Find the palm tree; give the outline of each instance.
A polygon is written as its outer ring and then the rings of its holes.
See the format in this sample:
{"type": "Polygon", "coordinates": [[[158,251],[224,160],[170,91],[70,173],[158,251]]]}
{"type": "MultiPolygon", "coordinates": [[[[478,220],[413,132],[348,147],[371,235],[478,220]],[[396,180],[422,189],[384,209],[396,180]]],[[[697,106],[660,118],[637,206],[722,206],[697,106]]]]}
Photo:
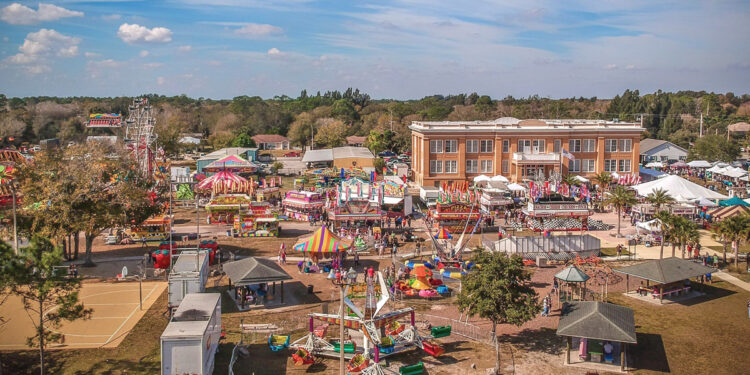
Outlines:
{"type": "Polygon", "coordinates": [[[719,240],[722,242],[723,250],[723,260],[726,264],[728,233],[727,226],[724,221],[714,223],[711,227],[711,235],[714,240],[719,240]]]}
{"type": "Polygon", "coordinates": [[[646,201],[654,205],[656,209],[658,213],[662,205],[667,204],[674,202],[674,198],[667,193],[665,189],[656,189],[649,193],[646,198],[646,201]]]}
{"type": "Polygon", "coordinates": [[[564,177],[563,177],[561,182],[566,184],[570,186],[579,186],[581,183],[581,181],[577,179],[575,175],[574,175],[569,174],[564,177]]]}
{"type": "Polygon", "coordinates": [[[631,206],[637,203],[635,195],[630,191],[626,189],[623,186],[617,185],[613,191],[609,193],[604,203],[608,205],[612,205],[616,208],[617,216],[617,236],[620,237],[620,227],[621,213],[622,209],[627,206],[631,206]]]}
{"type": "MultiPolygon", "coordinates": [[[[700,234],[698,230],[697,225],[693,222],[685,218],[681,217],[682,227],[680,233],[680,242],[682,249],[682,258],[684,259],[686,255],[686,245],[689,243],[698,243],[700,239],[700,234]]],[[[688,258],[690,257],[690,254],[687,254],[688,258]]]]}
{"type": "Polygon", "coordinates": [[[663,259],[664,245],[665,242],[668,241],[672,244],[672,257],[675,257],[676,245],[675,237],[677,233],[677,222],[676,217],[667,211],[660,211],[654,216],[660,222],[662,237],[660,248],[660,259],[663,259]]]}
{"type": "Polygon", "coordinates": [[[608,186],[613,182],[613,178],[609,172],[602,172],[592,176],[593,180],[597,181],[599,185],[602,189],[607,190],[608,186]]]}
{"type": "MultiPolygon", "coordinates": [[[[738,268],[738,253],[741,241],[749,237],[750,233],[750,216],[746,215],[740,215],[727,218],[721,222],[726,226],[724,230],[727,237],[727,241],[731,242],[733,247],[735,259],[735,268],[738,268]]],[[[724,260],[726,263],[726,258],[724,260]]]]}

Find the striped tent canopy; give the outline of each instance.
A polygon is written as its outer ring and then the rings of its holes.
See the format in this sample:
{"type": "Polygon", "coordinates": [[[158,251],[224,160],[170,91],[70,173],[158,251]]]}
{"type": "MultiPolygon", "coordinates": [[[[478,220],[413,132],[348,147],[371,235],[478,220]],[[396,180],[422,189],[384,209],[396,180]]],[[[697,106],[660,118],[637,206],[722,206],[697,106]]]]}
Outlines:
{"type": "Polygon", "coordinates": [[[708,211],[708,213],[714,220],[719,221],[730,217],[742,215],[746,215],[750,213],[750,207],[739,205],[732,206],[720,207],[708,211]]]}
{"type": "Polygon", "coordinates": [[[344,244],[342,240],[329,230],[326,226],[322,226],[321,228],[314,232],[312,236],[305,239],[293,247],[295,251],[311,253],[328,254],[335,254],[344,252],[349,249],[350,245],[344,244]]]}
{"type": "Polygon", "coordinates": [[[453,238],[451,234],[443,227],[441,227],[437,234],[433,237],[436,239],[443,239],[443,240],[447,239],[451,239],[453,238]]]}
{"type": "Polygon", "coordinates": [[[201,169],[210,172],[215,172],[227,170],[233,172],[255,172],[257,169],[257,165],[237,155],[229,155],[211,163],[201,169]]]}
{"type": "MultiPolygon", "coordinates": [[[[240,188],[248,183],[247,179],[228,171],[221,171],[201,181],[197,186],[198,189],[205,190],[216,190],[217,187],[225,187],[231,190],[244,191],[240,188]],[[235,186],[238,189],[234,189],[235,186]]],[[[247,187],[243,190],[247,192],[247,187]]]]}

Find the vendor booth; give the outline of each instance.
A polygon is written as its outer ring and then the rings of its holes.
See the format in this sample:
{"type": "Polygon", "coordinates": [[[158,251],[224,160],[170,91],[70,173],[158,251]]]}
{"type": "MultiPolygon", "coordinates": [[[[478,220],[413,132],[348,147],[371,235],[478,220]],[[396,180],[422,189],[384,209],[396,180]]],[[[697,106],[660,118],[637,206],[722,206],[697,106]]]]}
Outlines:
{"type": "Polygon", "coordinates": [[[234,217],[239,214],[247,213],[252,205],[253,202],[250,196],[246,194],[223,194],[213,198],[205,207],[207,212],[207,217],[206,219],[208,224],[234,224],[234,217]]]}
{"type": "Polygon", "coordinates": [[[384,190],[368,182],[358,178],[351,178],[342,182],[336,189],[334,199],[329,200],[327,209],[328,213],[328,218],[333,221],[334,227],[338,228],[345,227],[351,230],[355,228],[363,228],[370,224],[377,224],[386,218],[386,213],[381,209],[384,198],[384,190]]]}
{"type": "Polygon", "coordinates": [[[264,215],[240,214],[234,216],[234,223],[232,231],[232,235],[235,237],[278,237],[280,232],[280,224],[278,218],[273,215],[264,215]]]}
{"type": "Polygon", "coordinates": [[[308,221],[313,217],[320,218],[322,209],[325,204],[324,198],[319,192],[303,191],[288,191],[282,202],[284,212],[289,218],[304,221],[308,221]]]}
{"type": "Polygon", "coordinates": [[[137,241],[163,241],[169,239],[169,232],[172,222],[172,217],[166,215],[149,218],[140,225],[132,226],[129,231],[129,234],[132,240],[137,241]]]}

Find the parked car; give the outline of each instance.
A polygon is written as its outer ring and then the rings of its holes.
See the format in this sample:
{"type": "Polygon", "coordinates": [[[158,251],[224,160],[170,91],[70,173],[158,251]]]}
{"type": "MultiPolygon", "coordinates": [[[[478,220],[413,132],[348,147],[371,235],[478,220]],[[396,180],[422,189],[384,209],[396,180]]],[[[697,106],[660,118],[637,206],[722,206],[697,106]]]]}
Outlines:
{"type": "Polygon", "coordinates": [[[390,151],[384,151],[378,154],[379,157],[389,157],[396,156],[396,154],[394,152],[390,151]]]}
{"type": "Polygon", "coordinates": [[[300,155],[300,153],[298,152],[289,152],[284,154],[284,157],[299,157],[300,155]]]}

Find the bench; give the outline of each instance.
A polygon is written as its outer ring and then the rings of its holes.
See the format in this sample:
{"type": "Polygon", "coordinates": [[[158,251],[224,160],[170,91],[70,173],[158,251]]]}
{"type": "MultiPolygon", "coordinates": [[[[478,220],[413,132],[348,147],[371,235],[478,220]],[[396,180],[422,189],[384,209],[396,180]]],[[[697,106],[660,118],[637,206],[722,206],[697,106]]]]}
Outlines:
{"type": "Polygon", "coordinates": [[[656,298],[662,295],[665,296],[669,296],[673,294],[678,294],[678,295],[683,292],[687,293],[688,292],[689,292],[691,288],[689,285],[685,287],[672,289],[667,291],[665,291],[661,294],[658,292],[652,292],[652,298],[656,298]]]}

